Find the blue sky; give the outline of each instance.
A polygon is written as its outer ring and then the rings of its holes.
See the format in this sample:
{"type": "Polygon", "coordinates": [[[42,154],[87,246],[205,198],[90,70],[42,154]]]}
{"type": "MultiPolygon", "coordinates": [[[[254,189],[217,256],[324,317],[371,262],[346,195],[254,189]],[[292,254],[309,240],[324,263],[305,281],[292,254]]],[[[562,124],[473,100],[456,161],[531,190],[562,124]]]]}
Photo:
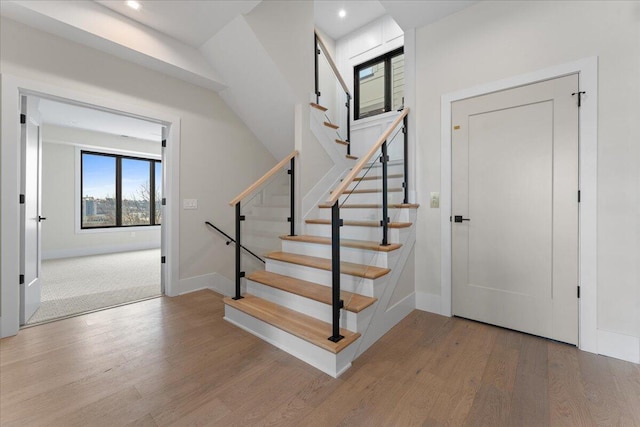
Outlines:
{"type": "MultiPolygon", "coordinates": [[[[83,196],[88,196],[100,199],[115,196],[115,158],[106,156],[83,154],[83,196]]],[[[138,188],[149,181],[149,163],[145,161],[140,161],[132,159],[122,159],[122,183],[123,199],[132,199],[134,195],[139,200],[138,188]]],[[[158,165],[155,172],[159,172],[162,166],[158,165]]]]}

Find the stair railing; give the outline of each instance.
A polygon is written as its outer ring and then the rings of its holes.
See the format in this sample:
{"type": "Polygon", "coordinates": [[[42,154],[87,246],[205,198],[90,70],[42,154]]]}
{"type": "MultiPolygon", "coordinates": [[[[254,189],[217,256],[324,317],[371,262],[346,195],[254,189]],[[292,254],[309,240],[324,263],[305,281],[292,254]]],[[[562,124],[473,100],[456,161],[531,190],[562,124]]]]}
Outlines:
{"type": "Polygon", "coordinates": [[[403,203],[408,203],[408,193],[409,189],[408,172],[407,116],[410,108],[404,108],[398,116],[372,146],[366,154],[359,159],[357,163],[343,179],[336,189],[332,191],[330,197],[320,207],[331,208],[331,227],[332,233],[331,237],[332,253],[332,336],[327,339],[336,342],[343,338],[339,333],[340,310],[344,307],[344,302],[340,298],[341,293],[340,272],[340,227],[344,224],[340,216],[340,196],[350,197],[354,189],[349,188],[358,176],[369,163],[369,170],[373,165],[369,162],[378,154],[382,167],[382,203],[381,207],[382,219],[380,223],[382,227],[382,245],[388,245],[388,229],[390,221],[388,213],[389,204],[388,199],[388,168],[389,159],[387,148],[387,141],[396,137],[391,135],[402,122],[403,124],[402,131],[404,135],[403,154],[403,203]]]}
{"type": "MultiPolygon", "coordinates": [[[[321,99],[323,91],[328,99],[332,98],[325,92],[334,90],[338,90],[334,83],[331,87],[325,87],[321,90],[322,83],[321,82],[322,76],[320,71],[323,56],[327,64],[332,71],[334,76],[345,95],[346,119],[346,137],[338,133],[339,138],[347,143],[347,154],[351,154],[350,145],[350,127],[351,101],[352,97],[345,81],[341,75],[332,56],[326,46],[326,44],[320,35],[317,30],[314,31],[315,71],[315,92],[317,104],[322,104],[321,99]]],[[[338,104],[336,101],[336,105],[322,105],[330,110],[337,108],[338,104]]],[[[328,121],[333,123],[334,121],[327,117],[328,121]]]]}
{"type": "MultiPolygon", "coordinates": [[[[237,241],[230,236],[225,232],[210,222],[205,220],[205,224],[215,230],[221,234],[226,237],[226,244],[227,246],[231,244],[232,243],[237,244],[237,241]]],[[[264,259],[263,259],[257,255],[252,251],[243,245],[240,245],[241,248],[258,260],[263,263],[266,263],[264,259]]]]}
{"type": "MultiPolygon", "coordinates": [[[[268,201],[266,195],[272,187],[276,187],[278,178],[284,178],[284,171],[288,177],[289,194],[285,196],[277,195],[276,197],[289,199],[288,216],[286,220],[289,224],[289,235],[295,236],[295,161],[298,151],[294,150],[260,178],[228,203],[235,208],[235,294],[233,299],[237,300],[242,298],[241,279],[246,276],[243,270],[241,257],[242,241],[242,223],[248,219],[248,212],[263,208],[268,201]]],[[[258,232],[265,232],[265,226],[260,226],[258,232]]],[[[274,207],[275,211],[280,209],[279,205],[274,207]]],[[[262,219],[258,215],[254,214],[258,220],[262,219]]],[[[250,251],[252,255],[261,258],[250,251]]],[[[273,220],[275,218],[266,218],[273,220]]],[[[275,233],[279,235],[283,233],[275,233]]]]}

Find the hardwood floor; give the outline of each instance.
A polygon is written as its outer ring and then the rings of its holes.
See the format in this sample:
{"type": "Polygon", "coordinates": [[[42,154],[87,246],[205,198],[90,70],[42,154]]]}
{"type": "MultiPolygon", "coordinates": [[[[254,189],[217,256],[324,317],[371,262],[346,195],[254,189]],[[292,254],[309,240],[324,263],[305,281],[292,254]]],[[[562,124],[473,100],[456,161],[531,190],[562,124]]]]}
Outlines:
{"type": "Polygon", "coordinates": [[[207,290],[173,298],[160,298],[26,329],[20,335],[0,340],[0,422],[1,426],[252,425],[330,426],[339,425],[385,426],[434,425],[541,426],[593,426],[617,425],[640,426],[640,365],[582,352],[570,346],[457,318],[451,318],[415,311],[354,362],[353,368],[336,380],[224,321],[222,297],[207,290]]]}

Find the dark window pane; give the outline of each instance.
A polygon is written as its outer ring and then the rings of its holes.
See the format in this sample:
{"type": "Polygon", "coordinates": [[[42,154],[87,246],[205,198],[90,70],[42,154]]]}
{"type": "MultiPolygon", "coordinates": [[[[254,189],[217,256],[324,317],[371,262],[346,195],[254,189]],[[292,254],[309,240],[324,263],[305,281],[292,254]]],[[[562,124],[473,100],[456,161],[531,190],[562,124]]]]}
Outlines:
{"type": "Polygon", "coordinates": [[[150,196],[152,190],[150,180],[150,161],[146,160],[131,159],[123,158],[122,161],[122,226],[143,225],[150,225],[150,196]]]}
{"type": "Polygon", "coordinates": [[[392,74],[391,78],[392,86],[391,90],[392,96],[392,111],[397,111],[403,106],[404,102],[404,55],[402,54],[391,58],[391,70],[392,74]]]}
{"type": "Polygon", "coordinates": [[[162,162],[155,162],[155,224],[158,225],[162,223],[161,207],[162,191],[162,162]]]}
{"type": "Polygon", "coordinates": [[[367,117],[373,115],[378,114],[385,111],[385,91],[384,87],[385,81],[385,71],[384,60],[363,69],[359,71],[361,78],[363,72],[366,77],[359,80],[359,118],[367,117]]]}
{"type": "Polygon", "coordinates": [[[86,153],[82,153],[82,202],[81,207],[82,227],[95,227],[116,226],[116,203],[115,199],[116,193],[116,158],[109,156],[97,155],[86,153]]]}

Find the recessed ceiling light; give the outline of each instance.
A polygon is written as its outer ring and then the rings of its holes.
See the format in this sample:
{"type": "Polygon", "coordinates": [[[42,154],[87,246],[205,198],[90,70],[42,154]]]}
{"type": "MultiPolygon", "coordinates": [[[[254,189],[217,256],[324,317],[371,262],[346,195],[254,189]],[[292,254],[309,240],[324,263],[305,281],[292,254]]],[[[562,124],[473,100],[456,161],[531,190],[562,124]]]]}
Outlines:
{"type": "Polygon", "coordinates": [[[141,8],[141,4],[137,1],[133,0],[128,0],[127,2],[126,0],[126,5],[135,10],[139,10],[141,8]]]}
{"type": "Polygon", "coordinates": [[[342,9],[340,9],[338,13],[338,16],[341,18],[345,18],[346,16],[346,10],[342,9]]]}

